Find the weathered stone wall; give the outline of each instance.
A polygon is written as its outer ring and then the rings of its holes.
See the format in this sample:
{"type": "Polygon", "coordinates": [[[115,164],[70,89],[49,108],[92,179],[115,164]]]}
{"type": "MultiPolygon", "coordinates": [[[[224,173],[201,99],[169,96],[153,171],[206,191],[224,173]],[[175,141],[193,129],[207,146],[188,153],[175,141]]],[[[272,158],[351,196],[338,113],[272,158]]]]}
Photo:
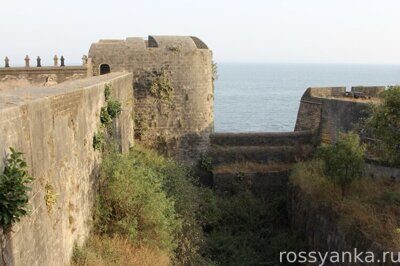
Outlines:
{"type": "Polygon", "coordinates": [[[242,189],[244,184],[257,195],[267,198],[275,197],[276,195],[280,195],[286,191],[287,180],[293,164],[297,161],[306,158],[312,154],[314,146],[313,132],[309,131],[298,131],[294,132],[274,132],[252,133],[214,133],[210,135],[211,147],[209,155],[212,159],[213,169],[213,184],[217,194],[234,193],[238,186],[242,189]]]}
{"type": "MultiPolygon", "coordinates": [[[[296,123],[295,130],[311,130],[315,132],[318,142],[327,143],[331,143],[337,140],[340,132],[347,132],[354,129],[363,117],[364,118],[368,113],[368,105],[377,100],[377,98],[369,99],[356,99],[345,96],[346,89],[343,87],[337,87],[335,88],[309,88],[302,97],[296,123]]],[[[354,87],[352,91],[362,92],[371,97],[377,97],[382,87],[354,87]],[[367,91],[370,88],[371,92],[367,91]]]]}
{"type": "Polygon", "coordinates": [[[367,160],[367,162],[365,165],[364,170],[365,176],[368,176],[374,178],[390,178],[397,181],[400,181],[400,169],[398,168],[380,164],[381,163],[371,160],[367,160]]]}
{"type": "Polygon", "coordinates": [[[88,71],[88,66],[70,66],[66,67],[22,67],[0,68],[0,82],[4,81],[15,80],[21,80],[21,79],[29,81],[32,84],[44,85],[50,79],[55,82],[60,83],[69,80],[84,78],[91,74],[91,71],[88,71]]]}
{"type": "Polygon", "coordinates": [[[10,146],[22,151],[29,166],[31,175],[35,178],[30,196],[31,214],[13,226],[12,232],[2,238],[2,259],[9,265],[68,265],[70,260],[74,243],[82,243],[89,232],[91,224],[91,214],[101,153],[92,149],[93,135],[100,129],[100,108],[105,105],[104,88],[106,83],[111,84],[112,97],[120,101],[123,108],[122,113],[113,125],[114,131],[113,135],[121,145],[122,151],[127,151],[133,143],[132,93],[132,74],[124,73],[114,73],[108,75],[78,80],[50,87],[17,89],[8,94],[0,93],[0,166],[1,172],[10,146]],[[47,206],[44,198],[46,185],[52,185],[58,201],[53,205],[47,206]]]}
{"type": "Polygon", "coordinates": [[[209,142],[209,135],[213,130],[213,105],[212,66],[212,53],[202,41],[195,37],[149,36],[147,42],[141,38],[128,38],[124,40],[102,40],[92,45],[90,49],[89,56],[93,62],[94,75],[98,75],[101,64],[106,64],[110,66],[111,72],[115,71],[126,70],[134,74],[134,91],[136,103],[135,107],[137,126],[137,132],[142,131],[141,139],[181,161],[193,163],[197,160],[199,154],[207,150],[209,142]],[[173,90],[171,103],[163,102],[151,95],[148,84],[144,84],[150,72],[165,70],[172,82],[173,90]]]}

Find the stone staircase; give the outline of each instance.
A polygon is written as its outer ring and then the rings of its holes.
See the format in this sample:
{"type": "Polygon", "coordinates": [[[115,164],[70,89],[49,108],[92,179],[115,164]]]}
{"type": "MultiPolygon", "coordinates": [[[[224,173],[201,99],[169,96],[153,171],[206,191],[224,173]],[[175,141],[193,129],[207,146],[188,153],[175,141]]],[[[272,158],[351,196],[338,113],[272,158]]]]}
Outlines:
{"type": "Polygon", "coordinates": [[[313,142],[313,135],[311,131],[293,131],[295,132],[261,133],[215,133],[211,135],[211,142],[210,155],[213,160],[213,183],[215,190],[219,193],[233,193],[247,185],[255,194],[267,196],[282,192],[294,163],[307,158],[311,155],[314,149],[313,142]]]}

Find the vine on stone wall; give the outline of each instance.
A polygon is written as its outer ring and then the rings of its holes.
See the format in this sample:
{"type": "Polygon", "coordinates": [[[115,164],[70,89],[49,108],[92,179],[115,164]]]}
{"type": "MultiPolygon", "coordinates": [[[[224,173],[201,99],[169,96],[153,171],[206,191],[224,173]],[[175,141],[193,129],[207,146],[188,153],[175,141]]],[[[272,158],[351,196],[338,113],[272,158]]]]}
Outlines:
{"type": "Polygon", "coordinates": [[[218,78],[218,66],[216,62],[212,61],[212,77],[213,89],[215,86],[214,84],[215,82],[218,78]]]}
{"type": "Polygon", "coordinates": [[[167,50],[172,52],[179,53],[181,50],[181,46],[177,45],[171,45],[167,47],[167,50]]]}
{"type": "Polygon", "coordinates": [[[134,120],[135,130],[135,138],[139,140],[142,140],[149,128],[147,121],[143,115],[144,114],[138,114],[136,115],[134,120]]]}
{"type": "Polygon", "coordinates": [[[169,107],[173,107],[173,96],[174,88],[169,74],[166,68],[161,68],[160,70],[144,71],[139,77],[137,81],[135,86],[143,90],[148,90],[151,96],[155,98],[158,102],[166,103],[169,107]]]}
{"type": "Polygon", "coordinates": [[[100,118],[101,126],[98,131],[93,137],[93,148],[96,150],[103,150],[104,144],[105,144],[107,135],[111,134],[111,129],[110,127],[113,120],[119,116],[122,111],[122,105],[119,101],[111,99],[111,84],[106,83],[104,87],[104,94],[106,105],[101,108],[100,114],[100,118]]]}
{"type": "Polygon", "coordinates": [[[148,100],[154,100],[156,111],[151,115],[151,119],[145,114],[139,112],[135,114],[135,138],[141,141],[147,147],[151,147],[164,149],[168,142],[165,136],[162,137],[148,134],[151,127],[157,127],[157,116],[163,116],[166,120],[170,115],[171,111],[175,109],[174,97],[173,96],[175,90],[172,83],[169,72],[166,66],[158,70],[143,71],[139,76],[135,84],[136,91],[143,92],[150,96],[148,100]]]}
{"type": "Polygon", "coordinates": [[[174,88],[173,88],[171,80],[166,70],[164,69],[163,69],[155,75],[152,83],[149,89],[150,92],[152,96],[160,100],[165,103],[167,103],[169,107],[172,107],[173,94],[174,88]]]}

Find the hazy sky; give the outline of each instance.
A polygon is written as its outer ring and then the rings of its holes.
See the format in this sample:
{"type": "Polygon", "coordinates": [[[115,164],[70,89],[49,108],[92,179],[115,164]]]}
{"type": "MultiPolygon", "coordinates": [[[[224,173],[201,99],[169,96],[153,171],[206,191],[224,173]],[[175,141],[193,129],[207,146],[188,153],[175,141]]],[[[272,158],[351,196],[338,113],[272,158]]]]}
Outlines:
{"type": "Polygon", "coordinates": [[[65,55],[67,62],[79,62],[82,55],[87,53],[91,43],[101,38],[123,38],[131,36],[164,35],[192,35],[200,37],[214,52],[216,62],[296,62],[319,63],[381,63],[400,64],[400,0],[226,0],[153,0],[149,1],[99,0],[3,0],[0,6],[0,53],[1,61],[7,54],[14,63],[23,63],[24,56],[28,54],[34,59],[38,54],[49,64],[54,54],[65,55]]]}

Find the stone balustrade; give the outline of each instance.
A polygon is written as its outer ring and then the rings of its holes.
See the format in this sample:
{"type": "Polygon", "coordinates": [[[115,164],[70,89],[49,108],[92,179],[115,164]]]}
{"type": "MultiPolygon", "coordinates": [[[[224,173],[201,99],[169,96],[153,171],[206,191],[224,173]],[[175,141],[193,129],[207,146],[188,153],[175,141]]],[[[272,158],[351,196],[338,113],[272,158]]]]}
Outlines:
{"type": "MultiPolygon", "coordinates": [[[[62,54],[60,58],[56,55],[53,57],[54,65],[52,66],[57,67],[65,67],[65,59],[63,55],[62,54]],[[59,62],[60,60],[60,64],[59,66],[59,62]]],[[[31,67],[30,60],[31,60],[29,56],[30,55],[26,55],[24,59],[24,64],[25,68],[27,68],[31,67]]],[[[7,55],[4,59],[4,68],[11,68],[10,60],[8,56],[7,55]]],[[[42,67],[42,63],[41,65],[42,60],[40,56],[37,56],[36,61],[36,67],[42,67]]],[[[82,65],[85,66],[86,66],[88,62],[88,58],[87,55],[83,55],[82,60],[82,65]]]]}

